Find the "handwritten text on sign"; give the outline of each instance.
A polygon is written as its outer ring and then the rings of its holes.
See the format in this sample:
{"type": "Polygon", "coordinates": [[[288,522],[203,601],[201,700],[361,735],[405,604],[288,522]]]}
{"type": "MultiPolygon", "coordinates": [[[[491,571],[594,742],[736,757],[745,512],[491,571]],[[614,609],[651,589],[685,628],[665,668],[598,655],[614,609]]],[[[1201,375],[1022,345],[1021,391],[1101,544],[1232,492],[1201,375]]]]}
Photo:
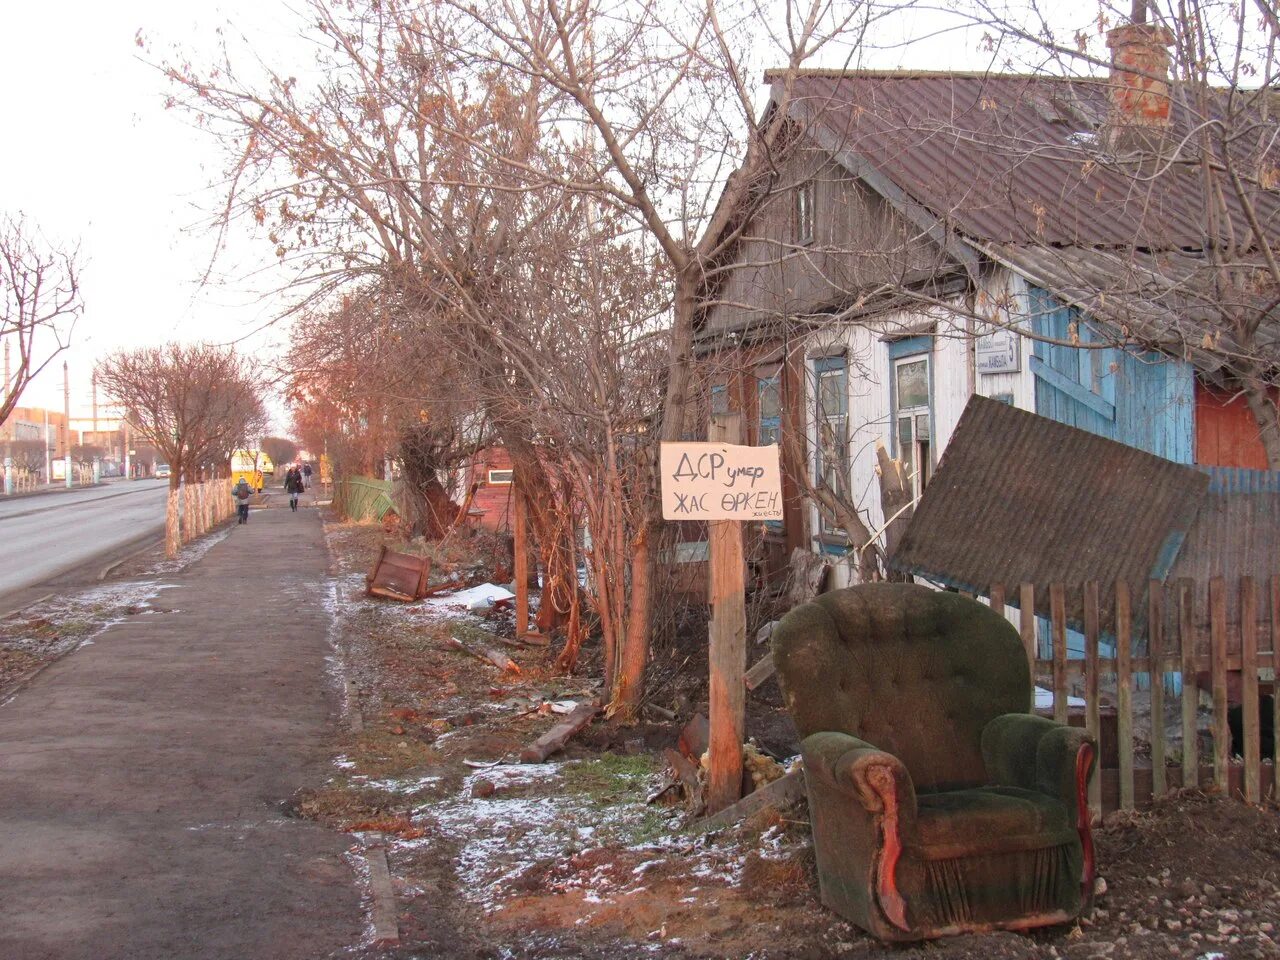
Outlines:
{"type": "Polygon", "coordinates": [[[663,517],[669,520],[781,520],[783,516],[778,445],[759,447],[713,443],[662,443],[660,456],[663,517]]]}

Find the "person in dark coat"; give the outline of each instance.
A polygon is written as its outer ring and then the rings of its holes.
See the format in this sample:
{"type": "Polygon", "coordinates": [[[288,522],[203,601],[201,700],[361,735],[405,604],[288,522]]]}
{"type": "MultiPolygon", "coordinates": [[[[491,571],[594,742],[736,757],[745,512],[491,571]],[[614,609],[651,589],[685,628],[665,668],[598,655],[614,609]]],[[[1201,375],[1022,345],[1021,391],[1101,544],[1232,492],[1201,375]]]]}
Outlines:
{"type": "Polygon", "coordinates": [[[233,495],[236,502],[238,513],[238,524],[247,524],[249,512],[249,501],[253,494],[253,490],[243,476],[233,491],[233,495]]]}
{"type": "Polygon", "coordinates": [[[291,510],[297,512],[299,498],[304,488],[303,477],[300,468],[294,466],[289,469],[286,475],[285,482],[285,489],[289,493],[291,510]]]}

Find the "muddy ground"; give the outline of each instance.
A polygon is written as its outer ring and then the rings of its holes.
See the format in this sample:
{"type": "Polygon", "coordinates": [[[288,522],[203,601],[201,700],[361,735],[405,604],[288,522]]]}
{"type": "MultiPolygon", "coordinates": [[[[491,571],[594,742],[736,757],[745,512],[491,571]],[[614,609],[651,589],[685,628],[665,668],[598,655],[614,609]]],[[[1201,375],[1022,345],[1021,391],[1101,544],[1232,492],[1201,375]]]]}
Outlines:
{"type": "MultiPolygon", "coordinates": [[[[674,744],[682,719],[623,727],[599,721],[545,764],[506,763],[557,719],[542,703],[588,699],[598,692],[589,675],[563,678],[552,673],[555,649],[502,647],[521,672],[503,671],[444,645],[451,635],[469,642],[512,632],[507,615],[476,616],[439,599],[404,605],[365,599],[363,576],[384,535],[381,528],[329,522],[336,673],[345,678],[356,726],[336,745],[333,777],[296,797],[294,812],[370,838],[385,834],[396,891],[401,945],[363,948],[365,957],[673,957],[760,958],[882,956],[957,958],[1050,957],[1280,957],[1280,822],[1275,811],[1192,793],[1168,799],[1149,812],[1111,815],[1098,831],[1098,856],[1106,887],[1091,915],[1074,924],[1033,933],[961,937],[917,946],[886,948],[820,907],[805,805],[708,835],[693,830],[683,807],[645,803],[663,775],[662,748],[674,744]]],[[[783,754],[795,743],[773,682],[751,698],[749,728],[767,751],[783,754]]],[[[662,652],[695,680],[664,683],[663,704],[696,709],[701,666],[680,650],[662,652]]],[[[464,543],[447,544],[435,567],[472,580],[484,574],[464,543]]]]}

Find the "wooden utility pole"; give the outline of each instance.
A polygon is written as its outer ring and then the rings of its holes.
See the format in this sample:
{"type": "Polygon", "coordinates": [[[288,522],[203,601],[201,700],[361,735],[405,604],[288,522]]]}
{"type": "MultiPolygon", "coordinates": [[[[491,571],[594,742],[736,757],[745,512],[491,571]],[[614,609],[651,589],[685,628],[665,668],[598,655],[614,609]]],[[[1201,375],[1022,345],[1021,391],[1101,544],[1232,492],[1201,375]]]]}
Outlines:
{"type": "MultiPolygon", "coordinates": [[[[742,745],[744,734],[746,649],[745,566],[742,520],[717,520],[709,522],[710,603],[711,609],[709,656],[709,708],[710,716],[707,812],[712,815],[740,799],[743,771],[742,745]]],[[[741,417],[737,413],[712,416],[708,441],[738,445],[741,435],[741,417]]]]}

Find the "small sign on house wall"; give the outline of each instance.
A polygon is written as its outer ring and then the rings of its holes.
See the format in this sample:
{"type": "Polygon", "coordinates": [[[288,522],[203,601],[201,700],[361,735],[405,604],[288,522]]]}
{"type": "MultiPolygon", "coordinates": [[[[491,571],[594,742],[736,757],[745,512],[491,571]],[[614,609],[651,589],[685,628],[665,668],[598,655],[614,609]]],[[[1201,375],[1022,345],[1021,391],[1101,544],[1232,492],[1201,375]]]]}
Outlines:
{"type": "Polygon", "coordinates": [[[977,338],[975,347],[977,372],[981,374],[992,374],[1016,372],[1020,370],[1019,336],[1015,331],[1007,329],[997,329],[977,338]]]}
{"type": "Polygon", "coordinates": [[[779,448],[776,444],[762,447],[703,442],[688,443],[662,443],[660,453],[661,488],[664,520],[743,520],[748,521],[781,520],[783,516],[779,448]]]}

